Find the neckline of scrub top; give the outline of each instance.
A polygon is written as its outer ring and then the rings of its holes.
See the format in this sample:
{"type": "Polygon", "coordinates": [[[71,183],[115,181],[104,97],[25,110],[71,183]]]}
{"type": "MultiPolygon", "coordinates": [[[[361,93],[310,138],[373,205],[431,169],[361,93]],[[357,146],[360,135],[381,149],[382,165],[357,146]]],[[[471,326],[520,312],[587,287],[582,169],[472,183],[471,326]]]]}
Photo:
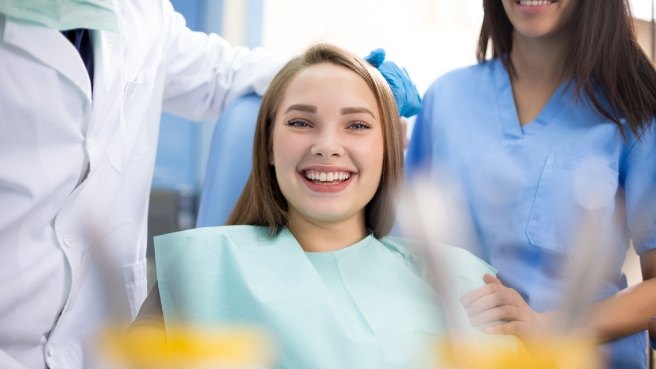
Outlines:
{"type": "Polygon", "coordinates": [[[354,244],[339,249],[327,251],[305,251],[288,228],[284,227],[281,231],[281,236],[289,238],[298,245],[299,249],[303,250],[305,254],[309,257],[319,258],[331,256],[340,257],[357,251],[367,247],[371,242],[374,238],[372,232],[369,232],[367,236],[362,239],[354,244]]]}
{"type": "Polygon", "coordinates": [[[537,116],[530,122],[523,125],[520,122],[514,98],[510,76],[500,58],[494,59],[494,77],[496,86],[497,102],[502,125],[506,138],[513,139],[520,139],[536,133],[549,124],[562,108],[561,98],[565,96],[569,89],[570,82],[565,81],[561,82],[537,116]]]}
{"type": "Polygon", "coordinates": [[[322,281],[328,300],[333,306],[335,313],[343,327],[366,327],[363,333],[367,336],[373,332],[370,323],[366,317],[366,313],[358,303],[358,298],[359,294],[357,288],[354,290],[353,268],[348,265],[354,265],[354,260],[359,260],[356,256],[360,251],[367,250],[367,247],[374,238],[370,235],[350,246],[340,249],[323,252],[305,252],[308,261],[314,267],[314,271],[322,281]],[[351,260],[345,264],[344,260],[351,260]]]}

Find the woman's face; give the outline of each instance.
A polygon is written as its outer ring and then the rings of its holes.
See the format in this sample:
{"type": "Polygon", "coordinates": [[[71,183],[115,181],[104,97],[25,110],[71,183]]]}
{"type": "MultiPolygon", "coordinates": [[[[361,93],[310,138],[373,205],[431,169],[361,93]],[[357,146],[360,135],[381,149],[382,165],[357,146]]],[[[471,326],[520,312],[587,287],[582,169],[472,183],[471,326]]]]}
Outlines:
{"type": "Polygon", "coordinates": [[[559,34],[567,28],[573,21],[577,0],[501,0],[506,13],[514,28],[516,36],[531,39],[542,39],[552,37],[559,34]]]}
{"type": "Polygon", "coordinates": [[[288,213],[290,225],[297,221],[309,222],[320,226],[346,222],[364,229],[364,208],[376,192],[381,178],[384,151],[383,134],[378,105],[372,92],[362,78],[346,68],[326,63],[311,66],[298,73],[287,86],[283,100],[278,108],[273,130],[271,161],[274,166],[278,184],[288,203],[288,213]]]}

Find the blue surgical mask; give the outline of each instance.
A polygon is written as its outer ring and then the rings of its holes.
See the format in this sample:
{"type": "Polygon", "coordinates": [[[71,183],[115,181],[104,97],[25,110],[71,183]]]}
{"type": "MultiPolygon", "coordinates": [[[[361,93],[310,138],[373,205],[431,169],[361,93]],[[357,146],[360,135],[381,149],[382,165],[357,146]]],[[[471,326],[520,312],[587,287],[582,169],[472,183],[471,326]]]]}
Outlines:
{"type": "Polygon", "coordinates": [[[36,24],[59,30],[67,30],[81,28],[118,32],[118,22],[113,0],[0,0],[0,12],[13,19],[36,24]]]}

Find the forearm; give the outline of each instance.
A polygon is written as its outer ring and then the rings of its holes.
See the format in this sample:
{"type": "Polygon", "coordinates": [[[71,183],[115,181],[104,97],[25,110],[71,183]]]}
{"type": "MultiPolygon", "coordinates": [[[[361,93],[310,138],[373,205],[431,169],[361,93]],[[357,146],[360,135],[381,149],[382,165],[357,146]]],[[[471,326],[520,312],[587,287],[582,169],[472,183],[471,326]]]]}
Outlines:
{"type": "Polygon", "coordinates": [[[596,305],[586,322],[588,327],[603,341],[607,341],[611,340],[647,329],[648,323],[650,317],[656,316],[656,279],[652,278],[629,288],[611,297],[596,305]]]}

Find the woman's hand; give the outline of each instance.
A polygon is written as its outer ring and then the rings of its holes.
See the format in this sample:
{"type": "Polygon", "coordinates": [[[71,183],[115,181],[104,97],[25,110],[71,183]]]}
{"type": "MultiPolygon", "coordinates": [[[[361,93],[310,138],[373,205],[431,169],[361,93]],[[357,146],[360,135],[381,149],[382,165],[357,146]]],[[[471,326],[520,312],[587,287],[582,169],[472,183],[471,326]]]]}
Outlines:
{"type": "Polygon", "coordinates": [[[543,334],[548,330],[551,319],[551,313],[538,313],[531,308],[517,291],[504,285],[497,277],[487,273],[483,278],[486,285],[475,290],[464,296],[461,301],[467,312],[471,322],[474,327],[484,326],[483,331],[489,334],[496,334],[515,335],[521,337],[543,334]]]}

